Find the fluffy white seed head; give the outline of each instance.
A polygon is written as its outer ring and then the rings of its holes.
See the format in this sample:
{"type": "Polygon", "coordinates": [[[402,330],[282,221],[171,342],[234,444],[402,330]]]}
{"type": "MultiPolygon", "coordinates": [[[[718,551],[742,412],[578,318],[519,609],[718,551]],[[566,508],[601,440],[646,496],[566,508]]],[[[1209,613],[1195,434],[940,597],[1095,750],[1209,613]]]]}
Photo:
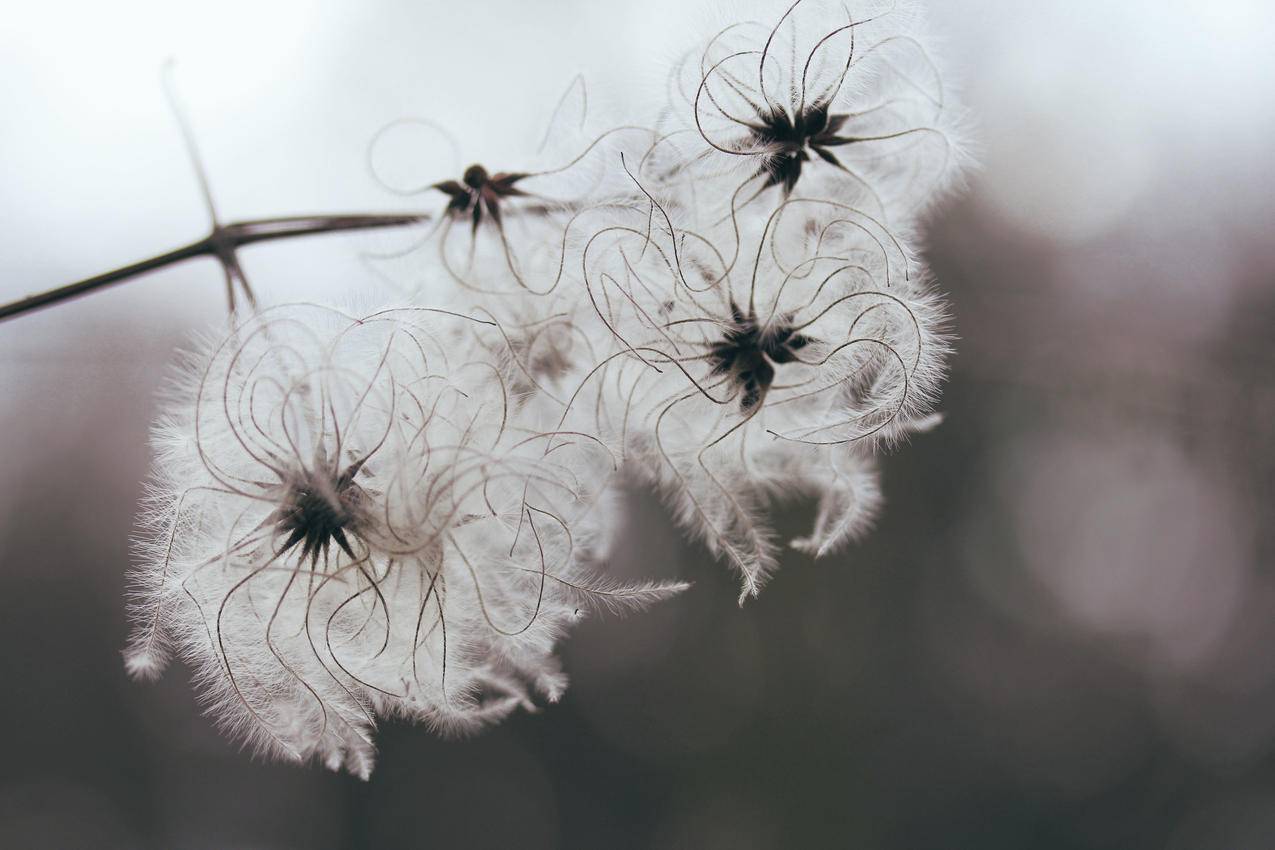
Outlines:
{"type": "Polygon", "coordinates": [[[862,208],[897,227],[904,227],[958,181],[967,161],[963,114],[955,101],[917,5],[898,0],[798,0],[794,3],[752,3],[732,6],[730,14],[706,29],[699,45],[685,56],[670,76],[669,103],[663,119],[664,140],[652,154],[650,174],[672,183],[693,184],[703,200],[703,211],[715,218],[752,205],[773,206],[775,199],[795,195],[835,198],[862,208]]]}
{"type": "Polygon", "coordinates": [[[601,356],[580,377],[569,420],[606,436],[640,474],[664,491],[681,522],[743,574],[745,595],[755,594],[776,562],[776,546],[764,516],[769,493],[789,489],[823,497],[818,529],[801,547],[824,555],[860,532],[879,501],[869,455],[908,433],[931,412],[942,377],[947,347],[942,304],[929,292],[923,266],[879,219],[848,204],[828,199],[789,198],[763,218],[742,214],[705,231],[678,226],[686,201],[667,188],[650,196],[647,209],[616,213],[581,252],[581,274],[589,305],[579,321],[591,323],[601,356]]]}
{"type": "Polygon", "coordinates": [[[608,521],[603,493],[615,460],[596,440],[544,431],[527,422],[521,402],[511,394],[505,365],[489,357],[494,325],[419,307],[354,316],[309,304],[269,309],[238,323],[230,334],[190,355],[173,389],[167,415],[156,428],[156,467],[140,550],[135,634],[126,655],[129,670],[144,677],[158,672],[171,651],[192,665],[210,710],[231,735],[261,751],[293,760],[316,758],[366,777],[372,763],[371,731],[378,716],[404,716],[443,730],[470,730],[543,698],[556,701],[567,682],[552,651],[563,631],[588,607],[626,611],[675,593],[681,585],[617,586],[595,577],[583,564],[608,521]]]}
{"type": "Polygon", "coordinates": [[[139,678],[157,677],[174,654],[191,666],[210,710],[233,737],[264,753],[369,775],[377,719],[398,716],[447,732],[468,731],[561,695],[567,682],[554,647],[584,610],[628,612],[678,592],[682,583],[621,585],[598,571],[620,524],[612,480],[622,469],[662,493],[678,522],[741,574],[743,599],[758,594],[782,550],[767,517],[772,500],[798,495],[818,504],[810,530],[787,545],[818,558],[862,536],[881,508],[877,456],[909,435],[932,427],[949,348],[945,308],[911,243],[919,214],[956,182],[965,163],[961,115],[916,7],[901,0],[798,0],[725,21],[670,75],[670,101],[657,121],[607,124],[591,119],[585,85],[574,82],[551,113],[545,143],[518,163],[466,166],[459,153],[424,179],[396,183],[384,170],[383,145],[403,131],[447,136],[427,119],[404,118],[376,134],[368,154],[373,176],[394,193],[430,201],[436,214],[408,243],[367,260],[416,304],[355,315],[307,303],[269,308],[202,342],[181,362],[154,437],[156,458],[139,539],[129,671],[139,678]]]}

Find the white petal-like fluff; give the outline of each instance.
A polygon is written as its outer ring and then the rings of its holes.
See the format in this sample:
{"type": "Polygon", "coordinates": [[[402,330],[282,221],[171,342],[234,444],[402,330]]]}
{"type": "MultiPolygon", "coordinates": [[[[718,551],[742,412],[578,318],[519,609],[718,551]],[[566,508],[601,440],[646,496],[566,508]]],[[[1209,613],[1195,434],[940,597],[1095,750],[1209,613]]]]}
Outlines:
{"type": "MultiPolygon", "coordinates": [[[[880,509],[877,456],[907,435],[931,427],[948,351],[944,307],[909,244],[920,213],[958,179],[963,163],[960,119],[913,6],[900,0],[798,0],[707,31],[704,43],[670,78],[670,103],[655,127],[587,128],[584,84],[574,84],[552,115],[546,144],[514,172],[458,167],[394,189],[403,195],[430,194],[438,213],[414,243],[368,261],[401,290],[431,303],[356,315],[317,305],[284,305],[244,318],[185,359],[155,433],[156,461],[140,539],[129,670],[140,677],[159,674],[173,653],[192,666],[210,710],[234,737],[265,753],[369,775],[376,719],[394,715],[446,730],[467,730],[560,695],[566,683],[554,646],[582,610],[628,611],[676,593],[682,583],[619,586],[588,568],[605,557],[617,523],[612,481],[621,468],[662,492],[680,523],[743,576],[742,600],[759,592],[780,553],[766,513],[771,500],[796,495],[818,502],[811,530],[788,545],[819,558],[861,536],[880,509]]],[[[390,130],[434,125],[410,118],[377,135],[368,158],[378,178],[378,144],[390,130]]]]}
{"type": "Polygon", "coordinates": [[[701,44],[687,55],[669,78],[669,105],[663,119],[664,141],[651,154],[642,175],[693,187],[710,222],[756,204],[771,209],[777,197],[835,197],[902,228],[958,180],[966,161],[962,114],[952,98],[918,7],[903,0],[798,0],[792,3],[751,3],[755,16],[732,5],[731,18],[707,29],[701,44]]]}
{"type": "Polygon", "coordinates": [[[548,431],[529,421],[536,415],[511,388],[511,356],[497,357],[503,335],[492,323],[424,307],[386,310],[357,317],[317,305],[287,305],[241,320],[226,338],[205,344],[184,363],[155,436],[156,460],[136,579],[135,632],[125,657],[134,675],[158,675],[173,651],[193,666],[208,708],[231,735],[266,753],[298,761],[313,757],[366,778],[373,763],[372,729],[378,716],[399,715],[446,730],[467,730],[532,704],[533,693],[555,701],[567,683],[553,652],[555,641],[584,608],[631,609],[665,597],[682,585],[613,586],[590,573],[583,565],[611,525],[604,491],[616,459],[594,438],[548,431]]]}
{"type": "MultiPolygon", "coordinates": [[[[436,212],[433,222],[421,226],[402,249],[365,255],[373,269],[398,291],[416,299],[426,294],[432,306],[454,305],[466,312],[472,307],[500,301],[502,296],[549,295],[562,290],[567,257],[588,234],[577,214],[595,204],[606,204],[633,190],[617,163],[622,151],[639,158],[657,137],[657,130],[639,125],[606,125],[591,107],[583,78],[576,77],[551,112],[538,149],[512,163],[474,164],[462,169],[458,159],[450,173],[423,148],[416,158],[418,168],[430,175],[413,186],[394,187],[380,181],[399,195],[417,196],[426,209],[436,212]]],[[[396,134],[421,133],[444,135],[433,123],[413,118],[387,124],[374,138],[369,153],[374,175],[379,149],[396,134]]]]}
{"type": "Polygon", "coordinates": [[[633,469],[665,493],[682,523],[743,574],[743,597],[756,594],[775,563],[777,549],[765,517],[766,502],[777,493],[797,492],[818,497],[821,507],[813,532],[792,545],[816,555],[827,554],[862,532],[880,504],[873,452],[927,423],[942,380],[946,347],[943,307],[929,291],[921,265],[877,219],[843,202],[802,198],[783,200],[765,219],[741,214],[710,233],[681,228],[676,220],[687,202],[675,196],[651,200],[648,210],[615,217],[582,252],[581,267],[592,315],[581,316],[611,338],[612,346],[580,380],[568,420],[601,433],[623,453],[633,469]]]}

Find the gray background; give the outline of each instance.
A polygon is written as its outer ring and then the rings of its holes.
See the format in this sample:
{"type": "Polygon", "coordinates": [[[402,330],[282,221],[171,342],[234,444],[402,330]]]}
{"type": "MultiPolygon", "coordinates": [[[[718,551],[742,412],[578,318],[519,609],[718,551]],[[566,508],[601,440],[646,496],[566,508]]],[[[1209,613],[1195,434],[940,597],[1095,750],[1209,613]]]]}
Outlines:
{"type": "MultiPolygon", "coordinates": [[[[935,212],[927,248],[962,337],[943,404],[948,422],[885,461],[886,514],[866,542],[825,563],[791,555],[759,601],[737,609],[734,578],[676,535],[650,498],[634,497],[616,569],[634,576],[681,576],[696,582],[689,594],[640,617],[587,622],[564,645],[572,686],[562,704],[465,741],[440,741],[424,729],[387,725],[372,782],[248,760],[202,718],[181,667],[154,686],[131,683],[122,671],[124,570],[156,392],[174,345],[224,312],[217,267],[198,261],[0,327],[0,845],[8,847],[485,847],[1228,848],[1275,847],[1275,602],[1270,515],[1275,466],[1275,251],[1270,142],[1275,123],[1271,14],[1260,0],[1209,2],[943,2],[935,16],[979,126],[984,166],[964,196],[935,212]]],[[[226,216],[401,208],[366,177],[363,146],[383,122],[424,113],[452,128],[468,160],[500,166],[539,140],[546,114],[574,73],[586,72],[594,102],[618,115],[654,104],[668,59],[695,40],[697,12],[673,2],[297,3],[49,3],[7,9],[0,29],[0,300],[83,277],[202,235],[203,209],[156,79],[163,57],[179,56],[179,80],[226,216]]],[[[381,234],[288,242],[245,252],[246,266],[264,299],[337,298],[369,280],[356,253],[403,242],[381,234]]],[[[786,531],[808,522],[808,504],[779,510],[786,531]]]]}

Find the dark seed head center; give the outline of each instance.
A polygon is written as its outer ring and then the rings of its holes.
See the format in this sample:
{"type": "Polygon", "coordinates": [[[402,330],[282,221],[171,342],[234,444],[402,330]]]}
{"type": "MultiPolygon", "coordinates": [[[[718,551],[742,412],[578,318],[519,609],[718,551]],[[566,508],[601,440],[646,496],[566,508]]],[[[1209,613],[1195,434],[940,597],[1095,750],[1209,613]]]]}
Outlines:
{"type": "Polygon", "coordinates": [[[800,178],[803,164],[810,160],[811,151],[830,164],[841,167],[839,161],[829,148],[849,143],[850,139],[838,136],[838,131],[848,116],[842,115],[830,116],[826,104],[817,103],[805,106],[800,112],[790,113],[782,107],[774,106],[759,114],[756,122],[747,124],[750,134],[749,145],[764,149],[761,172],[767,175],[766,185],[783,185],[785,192],[791,192],[800,178]]]}
{"type": "Polygon", "coordinates": [[[465,171],[462,178],[465,185],[475,190],[481,189],[488,181],[489,175],[486,169],[480,164],[472,164],[465,171]]]}
{"type": "Polygon", "coordinates": [[[342,472],[333,464],[320,462],[312,469],[301,470],[286,481],[282,502],[271,517],[279,534],[285,538],[280,555],[300,544],[302,560],[310,559],[314,565],[321,554],[326,558],[333,542],[350,557],[354,557],[350,536],[357,536],[362,524],[362,505],[364,490],[353,480],[361,467],[361,462],[352,465],[342,472]]]}
{"type": "Polygon", "coordinates": [[[726,375],[740,390],[740,412],[749,413],[761,403],[773,383],[776,365],[790,363],[798,359],[797,352],[811,341],[796,330],[790,318],[771,322],[769,327],[763,327],[752,310],[745,313],[732,303],[732,325],[724,332],[721,340],[710,344],[708,359],[713,375],[726,375]]]}

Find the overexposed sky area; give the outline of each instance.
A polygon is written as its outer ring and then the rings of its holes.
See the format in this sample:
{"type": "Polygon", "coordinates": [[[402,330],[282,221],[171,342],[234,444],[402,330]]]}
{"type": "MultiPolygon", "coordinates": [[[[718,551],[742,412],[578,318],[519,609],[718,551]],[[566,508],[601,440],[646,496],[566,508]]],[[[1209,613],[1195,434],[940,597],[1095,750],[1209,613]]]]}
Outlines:
{"type": "MultiPolygon", "coordinates": [[[[206,223],[194,180],[159,86],[160,67],[168,56],[177,59],[177,80],[201,146],[224,217],[402,208],[405,204],[377,187],[364,170],[366,145],[377,129],[397,117],[426,116],[451,130],[461,154],[434,139],[422,141],[423,158],[517,168],[517,154],[535,144],[560,93],[578,72],[587,77],[593,108],[627,121],[649,115],[660,99],[662,76],[676,54],[734,5],[603,0],[333,3],[292,0],[256,4],[235,0],[212,5],[176,2],[33,2],[7,11],[0,33],[0,298],[7,300],[137,259],[200,236],[206,223]]],[[[1064,241],[1088,240],[1121,223],[1146,195],[1181,180],[1181,215],[1192,216],[1226,199],[1200,197],[1226,180],[1226,191],[1253,192],[1256,177],[1271,176],[1263,152],[1275,126],[1275,55],[1269,49],[1273,12],[1258,0],[1197,2],[956,0],[937,4],[932,15],[975,118],[985,169],[974,178],[976,198],[1007,224],[1064,241]]],[[[245,259],[265,298],[275,300],[341,291],[364,270],[354,258],[360,246],[387,244],[379,236],[258,248],[245,259]]],[[[216,269],[209,263],[126,287],[147,292],[97,294],[90,302],[104,310],[168,306],[195,318],[222,305],[216,269]]],[[[59,323],[47,315],[26,320],[46,340],[59,323]]],[[[0,338],[26,335],[9,324],[0,338]]]]}

